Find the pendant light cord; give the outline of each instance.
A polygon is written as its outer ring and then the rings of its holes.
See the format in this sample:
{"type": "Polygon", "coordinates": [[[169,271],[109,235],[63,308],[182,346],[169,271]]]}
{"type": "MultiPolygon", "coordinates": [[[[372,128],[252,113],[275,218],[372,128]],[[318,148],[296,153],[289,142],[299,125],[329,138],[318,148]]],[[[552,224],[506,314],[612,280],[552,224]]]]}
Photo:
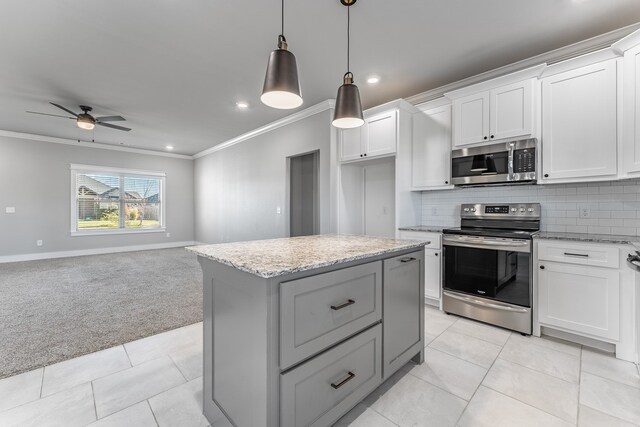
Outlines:
{"type": "Polygon", "coordinates": [[[284,40],[284,0],[281,0],[281,35],[284,40]]]}
{"type": "Polygon", "coordinates": [[[350,6],[347,6],[348,15],[347,32],[347,74],[351,73],[350,72],[350,6]]]}

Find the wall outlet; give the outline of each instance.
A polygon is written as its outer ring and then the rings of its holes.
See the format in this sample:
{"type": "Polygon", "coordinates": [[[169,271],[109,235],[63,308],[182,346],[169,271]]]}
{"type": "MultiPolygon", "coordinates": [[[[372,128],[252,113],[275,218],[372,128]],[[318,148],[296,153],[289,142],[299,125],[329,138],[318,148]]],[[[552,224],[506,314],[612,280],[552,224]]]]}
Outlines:
{"type": "Polygon", "coordinates": [[[37,240],[36,243],[36,245],[40,247],[41,246],[43,246],[43,240],[37,240]]]}
{"type": "Polygon", "coordinates": [[[589,218],[591,217],[591,213],[590,208],[589,206],[582,205],[579,209],[579,214],[581,218],[589,218]]]}
{"type": "Polygon", "coordinates": [[[6,207],[5,209],[5,213],[8,214],[14,214],[16,211],[15,207],[6,207]]]}
{"type": "Polygon", "coordinates": [[[171,237],[171,233],[169,232],[167,232],[166,235],[167,238],[171,237]]]}

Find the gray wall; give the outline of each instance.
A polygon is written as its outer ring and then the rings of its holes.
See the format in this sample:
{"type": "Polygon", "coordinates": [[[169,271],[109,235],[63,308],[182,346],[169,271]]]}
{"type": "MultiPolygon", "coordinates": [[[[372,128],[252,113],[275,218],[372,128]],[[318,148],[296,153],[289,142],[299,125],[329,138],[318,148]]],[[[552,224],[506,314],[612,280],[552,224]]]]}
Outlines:
{"type": "Polygon", "coordinates": [[[332,232],[335,228],[331,216],[331,206],[330,187],[332,183],[331,175],[336,156],[330,123],[331,111],[328,110],[276,129],[195,160],[195,214],[196,240],[205,243],[214,243],[283,237],[288,235],[289,214],[287,204],[287,157],[319,150],[319,177],[320,233],[332,232]]]}
{"type": "Polygon", "coordinates": [[[193,211],[194,202],[193,191],[193,160],[142,154],[4,137],[0,137],[0,256],[126,246],[133,245],[160,244],[194,240],[193,211]],[[170,239],[163,233],[70,237],[70,167],[71,163],[160,171],[166,172],[166,226],[171,235],[170,239]],[[6,206],[16,206],[16,214],[5,214],[6,206]],[[37,248],[35,240],[43,240],[43,246],[37,248]]]}

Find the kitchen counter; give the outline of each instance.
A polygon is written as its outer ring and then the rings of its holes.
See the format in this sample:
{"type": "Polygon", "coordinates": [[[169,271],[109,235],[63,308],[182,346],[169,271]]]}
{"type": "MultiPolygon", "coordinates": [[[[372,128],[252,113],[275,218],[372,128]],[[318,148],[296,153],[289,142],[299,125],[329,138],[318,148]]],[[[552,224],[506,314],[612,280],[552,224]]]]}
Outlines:
{"type": "Polygon", "coordinates": [[[407,226],[399,227],[398,230],[405,231],[414,231],[425,232],[440,233],[446,228],[453,228],[453,226],[434,226],[426,225],[428,226],[420,225],[415,225],[413,226],[407,226]]]}
{"type": "Polygon", "coordinates": [[[208,245],[193,246],[185,249],[198,255],[255,275],[264,278],[268,278],[325,267],[403,250],[421,248],[429,242],[350,235],[314,235],[308,236],[208,245]]]}
{"type": "Polygon", "coordinates": [[[579,233],[557,232],[540,232],[534,236],[540,239],[559,240],[576,241],[598,243],[621,244],[627,244],[636,245],[640,244],[640,236],[609,235],[599,234],[579,233]]]}

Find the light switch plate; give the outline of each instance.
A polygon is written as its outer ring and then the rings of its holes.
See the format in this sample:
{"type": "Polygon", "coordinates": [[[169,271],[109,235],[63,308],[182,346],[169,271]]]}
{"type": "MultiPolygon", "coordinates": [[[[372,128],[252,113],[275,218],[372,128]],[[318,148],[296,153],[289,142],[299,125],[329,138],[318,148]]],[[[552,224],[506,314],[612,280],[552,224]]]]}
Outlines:
{"type": "Polygon", "coordinates": [[[16,211],[15,207],[6,207],[5,209],[5,213],[10,214],[14,214],[16,211]]]}

